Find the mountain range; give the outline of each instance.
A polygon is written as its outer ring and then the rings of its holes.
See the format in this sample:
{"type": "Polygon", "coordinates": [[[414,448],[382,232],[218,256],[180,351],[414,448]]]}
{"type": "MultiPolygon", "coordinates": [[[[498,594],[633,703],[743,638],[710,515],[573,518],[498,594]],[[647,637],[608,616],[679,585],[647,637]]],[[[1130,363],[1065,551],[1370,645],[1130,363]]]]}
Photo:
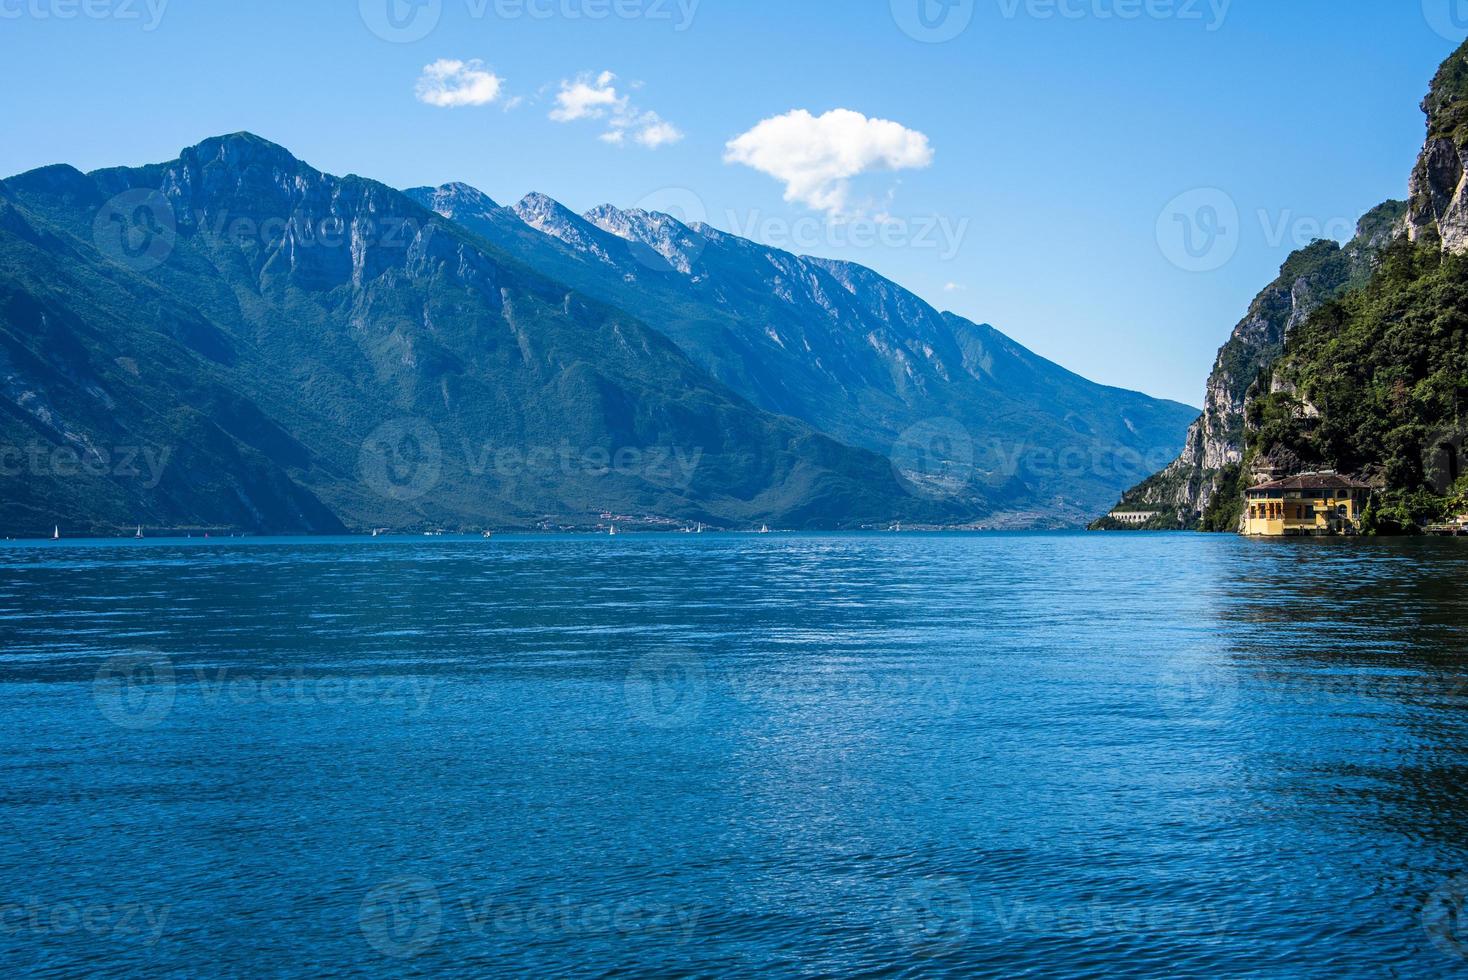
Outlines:
{"type": "Polygon", "coordinates": [[[903,288],[861,265],[797,255],[660,213],[601,206],[580,216],[546,196],[535,193],[506,208],[473,187],[455,184],[407,191],[412,198],[584,293],[621,308],[636,309],[716,379],[765,410],[802,419],[845,443],[890,456],[918,493],[976,501],[989,524],[1064,526],[1089,518],[1088,504],[1128,475],[1139,476],[1191,413],[1184,406],[1094,384],[1023,348],[991,326],[938,311],[903,288]]]}
{"type": "Polygon", "coordinates": [[[821,527],[1075,524],[1133,480],[1148,457],[1179,441],[1193,409],[1093,384],[1029,352],[990,327],[942,313],[863,266],[797,256],[662,214],[602,207],[580,217],[539,194],[506,209],[464,184],[402,192],[366,178],[328,176],[258,136],[239,134],[205,140],[166,164],[85,172],[59,164],[0,181],[0,527],[7,533],[110,533],[132,526],[276,532],[595,525],[624,514],[670,525],[821,527]]]}

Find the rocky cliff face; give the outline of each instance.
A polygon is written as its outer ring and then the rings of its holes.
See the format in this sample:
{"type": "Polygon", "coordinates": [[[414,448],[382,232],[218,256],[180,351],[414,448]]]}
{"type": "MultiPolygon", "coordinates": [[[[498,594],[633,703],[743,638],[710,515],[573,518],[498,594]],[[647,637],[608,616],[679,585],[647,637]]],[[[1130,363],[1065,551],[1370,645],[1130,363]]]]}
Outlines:
{"type": "MultiPolygon", "coordinates": [[[[1428,137],[1410,181],[1410,200],[1383,204],[1362,218],[1356,237],[1344,247],[1320,241],[1290,256],[1277,279],[1258,296],[1222,350],[1207,384],[1204,413],[1190,429],[1183,452],[1176,461],[1123,496],[1122,507],[1163,511],[1150,527],[1196,527],[1220,493],[1236,494],[1239,482],[1253,476],[1236,471],[1245,457],[1246,418],[1252,400],[1289,389],[1289,380],[1275,375],[1290,336],[1325,303],[1365,284],[1376,269],[1384,249],[1403,232],[1415,243],[1439,243],[1446,254],[1468,253],[1468,46],[1466,42],[1440,68],[1421,107],[1427,116],[1428,137]]],[[[1265,465],[1288,468],[1289,458],[1268,458],[1265,465]]],[[[1301,398],[1302,410],[1308,413],[1315,408],[1301,398]]]]}
{"type": "Polygon", "coordinates": [[[1325,302],[1366,281],[1374,269],[1379,253],[1395,236],[1407,207],[1403,202],[1387,202],[1361,218],[1356,237],[1345,246],[1322,240],[1289,256],[1278,278],[1259,294],[1222,349],[1207,382],[1203,415],[1190,428],[1181,456],[1165,469],[1123,495],[1123,507],[1163,511],[1154,525],[1191,528],[1197,524],[1221,488],[1234,492],[1228,470],[1244,459],[1247,404],[1253,392],[1268,391],[1268,369],[1280,358],[1290,334],[1325,302]]]}
{"type": "Polygon", "coordinates": [[[1468,44],[1446,61],[1435,78],[1422,107],[1428,118],[1428,137],[1410,182],[1410,207],[1406,222],[1407,233],[1414,242],[1438,240],[1446,253],[1457,254],[1468,252],[1468,44]]]}

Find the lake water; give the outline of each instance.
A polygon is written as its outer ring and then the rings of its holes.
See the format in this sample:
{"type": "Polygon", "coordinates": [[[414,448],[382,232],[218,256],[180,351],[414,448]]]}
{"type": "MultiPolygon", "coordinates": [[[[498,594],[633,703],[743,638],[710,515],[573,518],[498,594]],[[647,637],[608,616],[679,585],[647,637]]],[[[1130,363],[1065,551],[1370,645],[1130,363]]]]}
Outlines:
{"type": "Polygon", "coordinates": [[[31,544],[0,547],[0,969],[55,977],[89,971],[194,975],[367,974],[949,976],[1444,976],[1468,972],[1468,721],[1468,540],[1251,542],[1225,535],[638,536],[611,538],[393,539],[31,544]]]}

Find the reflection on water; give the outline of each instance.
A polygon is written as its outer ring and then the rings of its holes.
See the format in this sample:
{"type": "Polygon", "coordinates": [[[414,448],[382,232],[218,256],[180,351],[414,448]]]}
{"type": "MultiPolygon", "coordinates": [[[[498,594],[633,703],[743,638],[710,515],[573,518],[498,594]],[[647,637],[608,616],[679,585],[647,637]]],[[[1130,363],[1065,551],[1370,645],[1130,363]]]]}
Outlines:
{"type": "Polygon", "coordinates": [[[0,550],[0,710],[8,739],[0,770],[0,962],[11,970],[71,975],[81,970],[352,974],[468,969],[518,974],[1082,975],[1106,970],[1153,975],[1441,976],[1468,972],[1468,820],[1467,541],[1245,541],[1228,537],[1124,535],[629,537],[29,545],[0,550]]]}

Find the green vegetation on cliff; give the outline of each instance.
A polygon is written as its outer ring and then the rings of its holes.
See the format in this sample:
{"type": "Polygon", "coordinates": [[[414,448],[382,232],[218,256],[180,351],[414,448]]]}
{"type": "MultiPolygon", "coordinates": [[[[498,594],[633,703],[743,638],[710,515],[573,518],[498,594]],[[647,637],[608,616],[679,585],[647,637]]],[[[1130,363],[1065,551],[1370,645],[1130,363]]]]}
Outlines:
{"type": "Polygon", "coordinates": [[[1385,251],[1379,270],[1366,287],[1327,303],[1294,332],[1274,373],[1274,391],[1250,402],[1247,462],[1260,458],[1289,459],[1307,468],[1328,467],[1376,478],[1386,486],[1375,516],[1381,528],[1440,519],[1464,504],[1463,456],[1468,408],[1468,256],[1443,255],[1434,244],[1416,244],[1400,238],[1385,251]]]}
{"type": "Polygon", "coordinates": [[[1433,81],[1431,90],[1421,106],[1429,120],[1429,140],[1447,138],[1460,145],[1468,144],[1468,44],[1465,44],[1441,66],[1433,81]]]}
{"type": "Polygon", "coordinates": [[[1289,255],[1277,278],[1256,297],[1220,352],[1207,384],[1205,413],[1191,428],[1182,456],[1171,465],[1125,493],[1120,507],[1162,512],[1144,525],[1124,525],[1103,516],[1092,529],[1193,530],[1232,531],[1238,528],[1247,471],[1239,464],[1246,451],[1246,410],[1250,399],[1267,390],[1272,369],[1283,355],[1293,329],[1322,304],[1370,282],[1380,254],[1400,228],[1408,207],[1405,201],[1389,201],[1367,212],[1360,220],[1355,237],[1345,245],[1321,239],[1289,255]]]}

